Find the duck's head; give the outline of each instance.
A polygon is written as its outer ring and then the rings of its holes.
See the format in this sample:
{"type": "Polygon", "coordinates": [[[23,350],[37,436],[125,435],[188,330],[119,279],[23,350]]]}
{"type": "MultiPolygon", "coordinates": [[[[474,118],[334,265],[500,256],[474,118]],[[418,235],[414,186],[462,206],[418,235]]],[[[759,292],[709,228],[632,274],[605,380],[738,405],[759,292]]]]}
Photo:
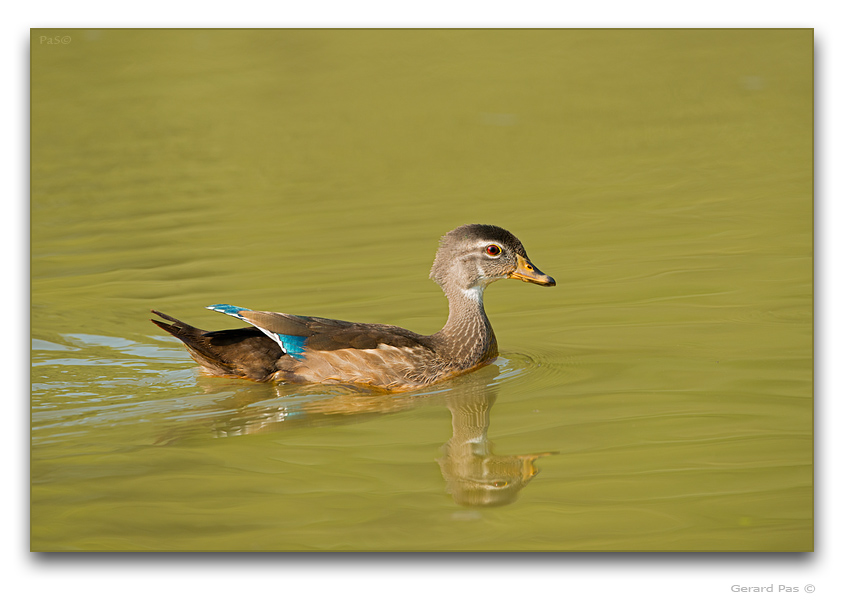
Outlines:
{"type": "Polygon", "coordinates": [[[544,286],[555,286],[555,280],[542,272],[531,263],[521,242],[512,234],[506,230],[497,226],[473,224],[459,227],[442,237],[430,275],[447,293],[453,289],[465,291],[474,290],[482,290],[493,281],[506,278],[516,279],[544,286]]]}

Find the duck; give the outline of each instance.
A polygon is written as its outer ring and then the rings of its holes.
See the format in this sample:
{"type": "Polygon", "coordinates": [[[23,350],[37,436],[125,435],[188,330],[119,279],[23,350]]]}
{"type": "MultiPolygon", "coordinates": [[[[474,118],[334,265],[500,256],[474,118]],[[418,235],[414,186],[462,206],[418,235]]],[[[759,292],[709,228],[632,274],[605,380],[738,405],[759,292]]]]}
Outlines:
{"type": "Polygon", "coordinates": [[[494,225],[471,224],[458,227],[441,237],[429,277],[440,286],[448,301],[448,318],[441,330],[431,335],[425,335],[392,325],[363,323],[248,309],[228,304],[214,304],[205,308],[246,321],[251,327],[213,331],[202,330],[156,310],[151,311],[163,320],[150,319],[153,323],[182,342],[190,355],[207,375],[267,382],[306,384],[336,384],[387,392],[401,392],[419,389],[473,371],[494,361],[498,355],[497,339],[484,309],[483,296],[488,284],[503,279],[513,279],[548,287],[556,286],[555,280],[541,271],[531,262],[521,241],[506,229],[494,225]]]}

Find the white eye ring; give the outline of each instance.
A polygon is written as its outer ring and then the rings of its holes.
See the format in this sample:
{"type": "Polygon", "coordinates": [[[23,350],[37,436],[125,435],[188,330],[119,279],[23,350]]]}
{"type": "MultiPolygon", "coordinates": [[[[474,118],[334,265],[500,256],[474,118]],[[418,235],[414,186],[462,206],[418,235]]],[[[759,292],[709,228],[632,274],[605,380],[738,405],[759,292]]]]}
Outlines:
{"type": "Polygon", "coordinates": [[[503,252],[502,248],[496,244],[488,244],[484,249],[486,255],[494,258],[498,258],[503,252]]]}

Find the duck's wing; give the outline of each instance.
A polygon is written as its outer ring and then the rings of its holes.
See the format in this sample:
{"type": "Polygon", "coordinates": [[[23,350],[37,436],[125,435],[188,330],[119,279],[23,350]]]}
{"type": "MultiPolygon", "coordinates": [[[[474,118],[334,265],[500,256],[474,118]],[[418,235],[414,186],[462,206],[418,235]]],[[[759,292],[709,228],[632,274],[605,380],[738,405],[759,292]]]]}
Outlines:
{"type": "Polygon", "coordinates": [[[206,307],[212,310],[236,317],[256,327],[279,345],[284,352],[294,358],[301,359],[306,350],[321,351],[332,351],[346,349],[375,349],[382,345],[398,348],[421,348],[432,349],[428,338],[405,329],[388,325],[358,323],[338,320],[262,311],[255,311],[226,304],[217,304],[206,307]]]}

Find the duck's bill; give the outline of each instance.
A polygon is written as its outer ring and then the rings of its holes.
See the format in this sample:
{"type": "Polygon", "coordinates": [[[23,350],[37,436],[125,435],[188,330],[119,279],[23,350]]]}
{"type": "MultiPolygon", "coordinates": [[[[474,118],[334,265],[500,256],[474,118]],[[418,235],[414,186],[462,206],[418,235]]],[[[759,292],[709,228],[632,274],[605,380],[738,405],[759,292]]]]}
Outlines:
{"type": "Polygon", "coordinates": [[[517,268],[507,277],[548,287],[555,286],[556,282],[553,278],[543,273],[538,269],[528,260],[521,256],[517,256],[517,268]]]}
{"type": "Polygon", "coordinates": [[[538,458],[558,454],[560,453],[556,451],[552,451],[550,452],[546,452],[522,455],[518,455],[515,457],[521,459],[521,472],[522,478],[525,482],[529,481],[538,474],[539,470],[534,463],[538,458]]]}

